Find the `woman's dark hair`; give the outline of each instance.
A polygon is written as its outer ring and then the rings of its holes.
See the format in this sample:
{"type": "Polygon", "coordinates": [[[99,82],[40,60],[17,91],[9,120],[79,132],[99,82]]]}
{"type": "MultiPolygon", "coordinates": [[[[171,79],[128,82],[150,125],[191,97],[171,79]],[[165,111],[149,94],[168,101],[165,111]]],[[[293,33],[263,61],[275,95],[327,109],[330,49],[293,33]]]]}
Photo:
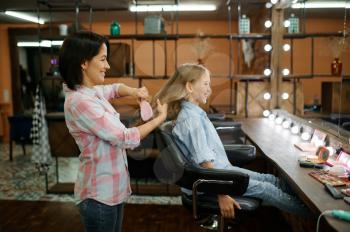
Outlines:
{"type": "Polygon", "coordinates": [[[107,46],[107,54],[109,54],[109,43],[107,38],[96,33],[88,31],[80,31],[71,35],[65,39],[62,46],[60,50],[59,59],[59,70],[62,77],[70,90],[75,90],[77,85],[81,85],[83,80],[82,70],[81,66],[84,62],[89,61],[95,56],[97,55],[103,43],[107,46]]]}

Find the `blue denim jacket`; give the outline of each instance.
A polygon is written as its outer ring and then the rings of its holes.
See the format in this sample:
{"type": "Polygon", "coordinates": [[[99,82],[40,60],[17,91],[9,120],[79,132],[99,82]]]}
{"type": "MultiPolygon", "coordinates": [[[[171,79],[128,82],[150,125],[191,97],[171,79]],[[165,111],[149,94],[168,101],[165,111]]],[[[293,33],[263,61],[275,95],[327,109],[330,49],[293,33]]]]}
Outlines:
{"type": "Polygon", "coordinates": [[[188,101],[184,101],[181,105],[181,109],[172,132],[176,139],[176,143],[180,146],[180,149],[184,152],[185,158],[195,165],[199,165],[204,162],[211,161],[213,164],[214,168],[227,169],[231,167],[231,165],[228,159],[223,145],[215,128],[207,116],[206,112],[198,106],[188,101]]]}

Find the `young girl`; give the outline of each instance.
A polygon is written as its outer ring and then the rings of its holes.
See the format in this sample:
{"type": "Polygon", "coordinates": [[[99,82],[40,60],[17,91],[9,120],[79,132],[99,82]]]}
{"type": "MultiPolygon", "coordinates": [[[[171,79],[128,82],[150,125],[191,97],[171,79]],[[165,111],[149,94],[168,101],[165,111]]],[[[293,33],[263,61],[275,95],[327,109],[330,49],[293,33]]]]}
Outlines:
{"type": "Polygon", "coordinates": [[[67,127],[74,138],[81,152],[79,157],[80,161],[78,175],[75,185],[75,195],[85,231],[100,232],[110,232],[121,231],[121,226],[123,214],[123,204],[131,193],[126,153],[126,149],[132,149],[140,145],[140,140],[146,136],[164,121],[167,115],[167,105],[157,102],[158,115],[150,121],[137,127],[126,128],[120,120],[119,114],[107,100],[117,97],[131,96],[136,99],[140,98],[144,99],[149,98],[147,88],[131,88],[123,84],[103,85],[105,73],[110,67],[107,61],[108,40],[104,37],[92,32],[79,32],[66,38],[60,51],[59,64],[60,73],[64,80],[65,103],[64,110],[67,127]]]}
{"type": "MultiPolygon", "coordinates": [[[[225,152],[224,147],[213,125],[207,116],[205,112],[199,105],[206,103],[211,93],[210,80],[210,73],[206,68],[200,65],[192,64],[184,64],[179,67],[171,78],[157,94],[155,99],[159,99],[164,103],[168,103],[168,117],[176,122],[172,132],[178,145],[185,151],[186,160],[190,160],[193,164],[197,164],[205,168],[229,169],[238,171],[248,174],[250,177],[248,186],[244,196],[253,197],[261,199],[266,203],[273,205],[282,210],[305,215],[308,214],[308,209],[294,196],[289,193],[288,187],[275,176],[268,174],[262,174],[245,169],[233,166],[229,161],[225,152]]],[[[227,195],[218,195],[218,201],[221,213],[225,217],[234,217],[234,208],[240,208],[239,204],[231,197],[227,195]]]]}

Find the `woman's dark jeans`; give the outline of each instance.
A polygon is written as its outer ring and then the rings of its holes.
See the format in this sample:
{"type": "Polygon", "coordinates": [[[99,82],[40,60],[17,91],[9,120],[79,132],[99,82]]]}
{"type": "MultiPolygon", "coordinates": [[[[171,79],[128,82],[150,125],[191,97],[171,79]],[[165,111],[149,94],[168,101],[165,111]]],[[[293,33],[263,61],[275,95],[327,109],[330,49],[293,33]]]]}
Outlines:
{"type": "Polygon", "coordinates": [[[78,204],[79,211],[84,229],[85,232],[119,232],[121,231],[123,216],[123,212],[124,204],[122,203],[114,206],[110,206],[97,201],[92,199],[86,199],[78,204]]]}

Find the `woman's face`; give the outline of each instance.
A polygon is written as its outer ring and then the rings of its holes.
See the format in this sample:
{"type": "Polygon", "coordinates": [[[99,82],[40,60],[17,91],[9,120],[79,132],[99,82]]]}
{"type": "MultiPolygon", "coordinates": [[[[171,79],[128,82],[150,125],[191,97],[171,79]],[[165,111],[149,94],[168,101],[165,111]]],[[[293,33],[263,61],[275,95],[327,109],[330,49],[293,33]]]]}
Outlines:
{"type": "Polygon", "coordinates": [[[210,78],[209,72],[205,72],[201,77],[201,78],[196,81],[188,86],[188,90],[190,94],[189,102],[190,101],[197,105],[202,104],[206,104],[208,97],[211,95],[210,78]]]}
{"type": "Polygon", "coordinates": [[[88,87],[94,87],[92,86],[103,84],[106,71],[110,68],[110,67],[107,61],[107,48],[105,44],[102,44],[99,51],[97,55],[93,57],[90,61],[86,61],[82,66],[83,72],[83,85],[87,86],[88,87]]]}

